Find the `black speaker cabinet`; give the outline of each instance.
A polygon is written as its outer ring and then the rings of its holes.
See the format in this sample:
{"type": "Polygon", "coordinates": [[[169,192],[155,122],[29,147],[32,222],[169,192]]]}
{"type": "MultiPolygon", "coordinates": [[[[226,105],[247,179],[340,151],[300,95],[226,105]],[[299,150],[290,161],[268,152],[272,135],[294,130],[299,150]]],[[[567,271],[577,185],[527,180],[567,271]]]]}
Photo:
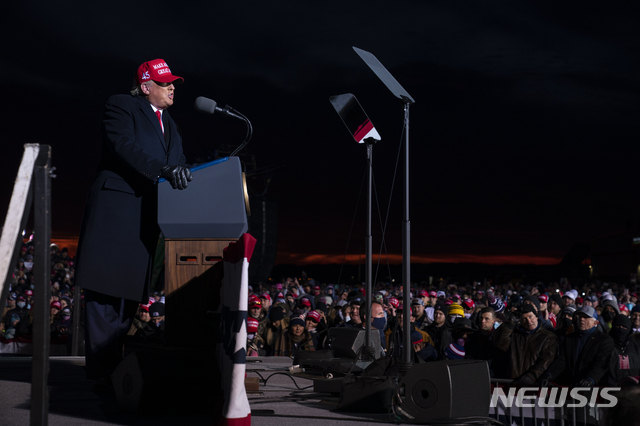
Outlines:
{"type": "Polygon", "coordinates": [[[414,418],[414,423],[426,422],[438,419],[448,419],[462,417],[488,417],[491,394],[489,369],[486,361],[464,360],[455,361],[449,360],[415,364],[403,378],[399,386],[400,403],[399,408],[401,413],[414,418]]]}
{"type": "MultiPolygon", "coordinates": [[[[364,344],[365,340],[365,330],[360,328],[350,327],[334,327],[329,329],[329,338],[331,349],[335,357],[344,358],[356,358],[357,353],[364,344]]],[[[375,353],[375,360],[381,357],[381,349],[380,334],[378,330],[371,330],[371,340],[375,353]]]]}

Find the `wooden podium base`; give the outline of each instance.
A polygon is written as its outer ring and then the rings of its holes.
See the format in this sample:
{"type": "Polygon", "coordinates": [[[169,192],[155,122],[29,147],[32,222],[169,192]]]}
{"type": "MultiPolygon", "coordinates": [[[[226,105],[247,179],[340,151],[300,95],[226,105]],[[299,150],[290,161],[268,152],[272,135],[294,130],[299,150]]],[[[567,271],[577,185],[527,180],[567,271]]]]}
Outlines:
{"type": "Polygon", "coordinates": [[[190,348],[196,348],[210,346],[216,335],[217,325],[217,319],[207,313],[216,311],[220,303],[219,296],[222,285],[223,270],[222,263],[223,249],[236,239],[186,240],[167,240],[165,242],[165,284],[166,306],[165,333],[165,345],[173,347],[190,348]]]}
{"type": "Polygon", "coordinates": [[[232,242],[238,241],[237,239],[185,240],[166,239],[165,242],[165,295],[169,295],[176,290],[193,279],[201,275],[208,269],[217,263],[222,261],[223,250],[232,242]]]}

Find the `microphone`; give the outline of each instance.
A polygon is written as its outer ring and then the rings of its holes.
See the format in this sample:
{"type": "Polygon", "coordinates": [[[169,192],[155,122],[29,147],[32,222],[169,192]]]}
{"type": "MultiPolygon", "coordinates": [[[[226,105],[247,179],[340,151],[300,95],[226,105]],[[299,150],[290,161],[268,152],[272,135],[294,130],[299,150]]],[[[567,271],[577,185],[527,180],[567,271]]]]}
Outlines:
{"type": "Polygon", "coordinates": [[[216,101],[205,97],[199,96],[201,97],[196,98],[194,107],[197,111],[210,114],[214,114],[216,111],[226,116],[229,116],[245,121],[247,120],[233,110],[233,108],[227,105],[223,108],[218,107],[216,101]]]}

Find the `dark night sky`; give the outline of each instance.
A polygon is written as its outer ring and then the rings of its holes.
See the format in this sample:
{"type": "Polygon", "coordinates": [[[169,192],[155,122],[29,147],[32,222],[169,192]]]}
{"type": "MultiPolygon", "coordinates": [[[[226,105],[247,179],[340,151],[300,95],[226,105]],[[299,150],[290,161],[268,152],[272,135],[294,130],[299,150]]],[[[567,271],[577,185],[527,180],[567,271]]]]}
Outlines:
{"type": "MultiPolygon", "coordinates": [[[[355,94],[384,139],[374,149],[375,176],[382,212],[386,210],[402,128],[402,106],[353,51],[351,45],[374,53],[417,102],[411,108],[411,199],[412,253],[420,260],[462,259],[488,261],[515,255],[519,261],[548,262],[562,257],[572,244],[619,232],[640,221],[640,198],[638,194],[640,61],[640,8],[631,2],[434,2],[414,1],[290,2],[123,2],[7,3],[0,18],[0,35],[4,41],[1,55],[3,148],[0,193],[0,214],[4,216],[24,143],[51,143],[58,177],[54,180],[53,227],[55,236],[74,235],[79,231],[84,201],[98,161],[102,108],[108,95],[127,92],[138,64],[161,56],[176,74],[185,78],[185,84],[178,87],[171,113],[183,130],[188,161],[194,161],[224,143],[240,144],[244,127],[223,117],[197,114],[192,106],[196,96],[208,96],[222,105],[229,103],[250,118],[256,131],[249,147],[260,166],[276,166],[268,196],[279,204],[279,260],[288,261],[310,255],[343,255],[364,171],[365,149],[353,142],[328,101],[329,96],[349,92],[355,94]]],[[[389,252],[400,253],[402,203],[400,173],[394,191],[387,238],[389,252]]],[[[364,211],[361,205],[349,252],[358,254],[364,234],[364,211]]],[[[378,250],[381,232],[374,230],[374,252],[378,250]]]]}

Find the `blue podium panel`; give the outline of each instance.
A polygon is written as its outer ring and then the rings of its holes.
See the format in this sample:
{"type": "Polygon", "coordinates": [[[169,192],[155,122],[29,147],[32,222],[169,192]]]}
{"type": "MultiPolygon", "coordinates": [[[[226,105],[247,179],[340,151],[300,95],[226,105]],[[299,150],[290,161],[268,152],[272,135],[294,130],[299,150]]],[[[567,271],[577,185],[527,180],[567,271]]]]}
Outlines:
{"type": "Polygon", "coordinates": [[[238,238],[249,229],[246,212],[242,171],[240,162],[237,157],[228,157],[192,168],[193,180],[184,191],[171,188],[170,183],[161,178],[158,184],[158,223],[166,239],[195,239],[218,238],[233,239],[238,238]]]}

